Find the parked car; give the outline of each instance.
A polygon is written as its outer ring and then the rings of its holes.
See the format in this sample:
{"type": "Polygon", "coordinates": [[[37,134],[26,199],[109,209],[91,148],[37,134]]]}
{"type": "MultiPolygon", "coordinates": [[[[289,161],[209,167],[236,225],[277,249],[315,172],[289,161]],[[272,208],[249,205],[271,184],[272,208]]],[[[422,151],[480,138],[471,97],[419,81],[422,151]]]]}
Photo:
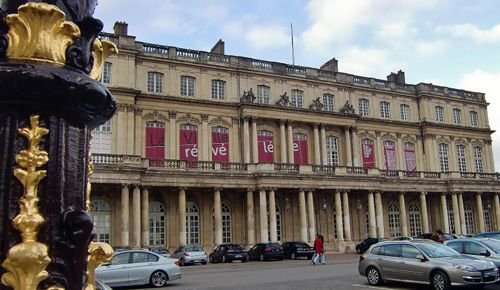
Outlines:
{"type": "Polygon", "coordinates": [[[440,290],[450,289],[451,285],[458,286],[474,285],[475,287],[495,283],[500,280],[498,268],[491,262],[461,255],[454,250],[440,243],[424,240],[413,240],[411,241],[392,241],[382,242],[374,245],[364,254],[360,256],[358,268],[359,274],[366,277],[369,284],[378,285],[386,281],[396,281],[431,285],[433,289],[440,290]]]}
{"type": "MultiPolygon", "coordinates": [[[[415,238],[422,239],[432,239],[432,237],[433,233],[423,233],[419,235],[415,238]]],[[[453,234],[446,233],[442,233],[442,235],[445,241],[448,240],[452,240],[456,238],[453,234]]]]}
{"type": "Polygon", "coordinates": [[[492,238],[498,240],[500,240],[500,231],[494,231],[492,232],[485,232],[474,235],[473,237],[480,238],[492,238]]]}
{"type": "Polygon", "coordinates": [[[415,238],[408,236],[401,236],[393,238],[393,240],[412,240],[415,238]]]}
{"type": "Polygon", "coordinates": [[[164,247],[149,247],[148,250],[152,252],[156,253],[165,257],[170,258],[171,256],[171,252],[170,254],[169,250],[164,247]]]}
{"type": "Polygon", "coordinates": [[[153,287],[165,287],[168,281],[181,279],[181,270],[177,260],[168,258],[162,256],[147,250],[124,250],[119,252],[115,253],[110,263],[104,264],[95,269],[96,278],[106,284],[112,287],[125,286],[144,285],[149,284],[153,287]]]}
{"type": "Polygon", "coordinates": [[[96,280],[95,282],[96,290],[111,290],[113,289],[101,281],[100,280],[96,280]]]}
{"type": "Polygon", "coordinates": [[[300,257],[305,257],[309,260],[311,259],[315,252],[313,247],[312,247],[308,244],[304,242],[286,242],[281,245],[283,248],[284,254],[284,258],[289,258],[293,260],[294,260],[300,257]]]}
{"type": "Polygon", "coordinates": [[[205,251],[201,246],[197,245],[188,245],[186,246],[182,246],[177,248],[171,256],[173,258],[178,259],[181,266],[186,266],[184,265],[191,264],[200,263],[204,265],[208,262],[207,255],[205,251]]]}
{"type": "Polygon", "coordinates": [[[223,263],[227,262],[231,262],[235,260],[238,260],[242,262],[247,262],[249,258],[248,253],[241,245],[235,244],[222,244],[217,246],[209,256],[209,261],[212,263],[222,262],[223,263]]]}
{"type": "Polygon", "coordinates": [[[272,260],[274,259],[279,260],[283,260],[284,253],[283,251],[283,247],[277,243],[258,243],[253,246],[248,252],[249,258],[251,260],[258,260],[262,261],[267,260],[272,260]]]}
{"type": "Polygon", "coordinates": [[[362,241],[358,244],[356,245],[355,249],[357,253],[362,254],[372,245],[382,241],[382,239],[368,237],[362,241]]]}
{"type": "Polygon", "coordinates": [[[500,241],[494,239],[486,238],[463,238],[449,241],[445,241],[445,245],[455,250],[460,253],[465,255],[469,255],[484,259],[492,262],[500,269],[500,241]]]}

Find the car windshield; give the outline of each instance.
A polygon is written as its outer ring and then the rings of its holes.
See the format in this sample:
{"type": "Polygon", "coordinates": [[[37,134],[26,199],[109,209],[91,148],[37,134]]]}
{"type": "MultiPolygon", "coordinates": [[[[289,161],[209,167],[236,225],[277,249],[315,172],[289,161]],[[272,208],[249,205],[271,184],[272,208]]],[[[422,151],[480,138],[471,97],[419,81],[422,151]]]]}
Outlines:
{"type": "Polygon", "coordinates": [[[243,250],[243,248],[239,245],[229,245],[228,248],[232,250],[243,250]]]}
{"type": "Polygon", "coordinates": [[[186,250],[188,252],[201,252],[203,251],[202,247],[196,246],[190,246],[192,247],[187,247],[186,250]]]}
{"type": "Polygon", "coordinates": [[[308,244],[304,243],[296,243],[296,245],[295,243],[296,247],[305,247],[306,248],[310,247],[308,244]]]}
{"type": "Polygon", "coordinates": [[[433,258],[437,258],[450,257],[460,255],[459,253],[452,249],[448,247],[441,244],[417,244],[418,248],[422,250],[428,257],[433,258]]]}
{"type": "Polygon", "coordinates": [[[493,250],[495,253],[500,254],[500,241],[492,239],[490,240],[485,240],[481,242],[483,243],[493,250]]]}

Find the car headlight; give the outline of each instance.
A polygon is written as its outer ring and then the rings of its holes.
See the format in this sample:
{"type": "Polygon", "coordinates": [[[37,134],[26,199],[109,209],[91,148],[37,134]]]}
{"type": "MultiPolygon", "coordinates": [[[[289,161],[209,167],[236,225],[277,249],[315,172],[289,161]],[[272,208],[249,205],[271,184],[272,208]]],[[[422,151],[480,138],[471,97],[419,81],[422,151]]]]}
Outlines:
{"type": "Polygon", "coordinates": [[[456,268],[461,270],[473,272],[471,271],[477,271],[477,269],[475,267],[467,265],[454,265],[455,268],[456,266],[456,268]]]}

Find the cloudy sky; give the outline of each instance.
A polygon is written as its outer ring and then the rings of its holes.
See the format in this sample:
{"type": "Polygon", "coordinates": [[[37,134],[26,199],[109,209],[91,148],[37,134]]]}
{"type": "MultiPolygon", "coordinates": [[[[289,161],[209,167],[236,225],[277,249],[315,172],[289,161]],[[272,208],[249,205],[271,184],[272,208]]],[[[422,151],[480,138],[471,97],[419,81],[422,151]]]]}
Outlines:
{"type": "MultiPolygon", "coordinates": [[[[295,54],[295,65],[317,67],[333,57],[339,60],[339,71],[383,79],[390,73],[400,69],[405,71],[407,83],[431,82],[439,85],[486,93],[489,109],[490,128],[500,131],[500,1],[495,0],[266,0],[144,0],[139,2],[135,0],[100,0],[94,15],[105,23],[104,31],[111,32],[115,21],[127,21],[129,33],[141,41],[207,51],[220,39],[224,40],[227,54],[288,63],[292,63],[290,23],[293,23],[295,54]]],[[[500,171],[500,132],[493,134],[493,141],[496,169],[500,171]]]]}

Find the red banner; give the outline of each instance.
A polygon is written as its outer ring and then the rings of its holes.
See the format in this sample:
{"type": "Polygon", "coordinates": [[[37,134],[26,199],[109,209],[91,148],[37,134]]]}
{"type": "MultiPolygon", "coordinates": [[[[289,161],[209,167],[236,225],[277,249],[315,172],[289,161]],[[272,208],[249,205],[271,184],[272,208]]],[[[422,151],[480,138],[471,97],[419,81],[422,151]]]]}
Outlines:
{"type": "Polygon", "coordinates": [[[146,147],[145,145],[146,153],[146,158],[151,159],[164,159],[164,151],[165,153],[164,146],[164,128],[150,127],[146,127],[146,147]]]}
{"type": "Polygon", "coordinates": [[[405,147],[404,150],[405,157],[406,163],[406,170],[409,172],[415,172],[416,170],[416,158],[415,149],[412,147],[405,147]]]}
{"type": "Polygon", "coordinates": [[[228,132],[222,132],[212,131],[212,160],[218,162],[225,162],[225,163],[229,162],[229,136],[228,132]]]}
{"type": "Polygon", "coordinates": [[[294,164],[307,164],[308,162],[308,146],[307,139],[305,135],[294,135],[293,138],[294,164]]]}
{"type": "Polygon", "coordinates": [[[264,136],[258,136],[258,150],[259,162],[266,163],[270,163],[274,162],[274,153],[273,136],[271,135],[268,135],[264,136]]]}
{"type": "Polygon", "coordinates": [[[363,167],[366,168],[374,168],[375,164],[374,144],[362,144],[362,151],[363,167]]]}
{"type": "Polygon", "coordinates": [[[181,129],[180,132],[180,160],[189,160],[194,161],[198,160],[198,144],[197,139],[198,141],[198,131],[195,129],[181,129]]]}
{"type": "Polygon", "coordinates": [[[393,143],[384,143],[384,147],[385,167],[386,170],[393,170],[391,171],[397,170],[397,161],[396,157],[395,144],[393,143]]]}

